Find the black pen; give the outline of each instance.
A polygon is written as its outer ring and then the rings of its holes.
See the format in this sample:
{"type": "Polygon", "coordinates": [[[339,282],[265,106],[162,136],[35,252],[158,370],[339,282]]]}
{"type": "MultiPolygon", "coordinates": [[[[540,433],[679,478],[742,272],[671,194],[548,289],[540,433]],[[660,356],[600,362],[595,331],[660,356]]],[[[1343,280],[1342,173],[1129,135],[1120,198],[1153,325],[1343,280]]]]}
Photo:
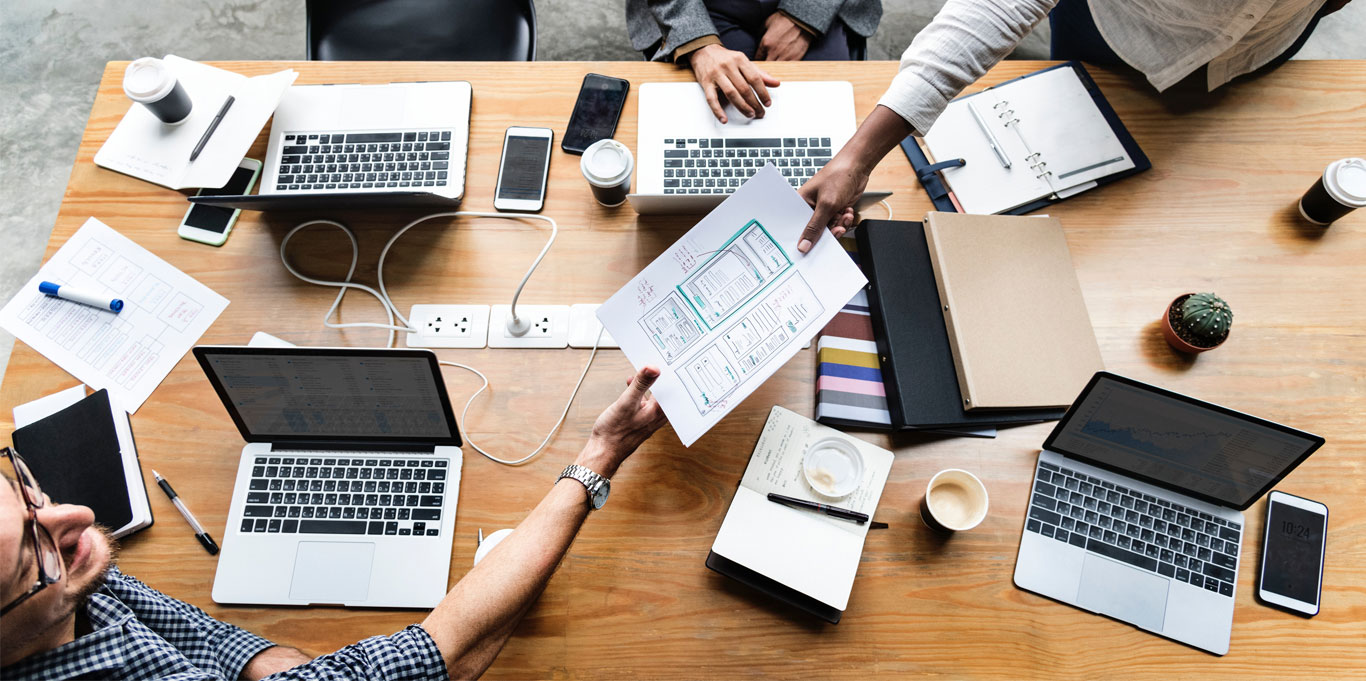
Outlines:
{"type": "Polygon", "coordinates": [[[169,483],[157,472],[153,470],[154,477],[157,483],[173,503],[196,534],[196,537],[210,555],[215,555],[219,552],[219,548],[210,535],[203,528],[192,514],[180,500],[178,496],[169,483]]]}
{"type": "Polygon", "coordinates": [[[819,511],[836,518],[854,521],[861,525],[869,521],[869,515],[825,504],[786,496],[770,492],[767,496],[770,501],[793,507],[819,511]]]}
{"type": "Polygon", "coordinates": [[[194,148],[189,159],[191,162],[195,161],[210,138],[216,130],[222,120],[235,101],[235,97],[229,95],[217,114],[208,127],[194,148]]]}

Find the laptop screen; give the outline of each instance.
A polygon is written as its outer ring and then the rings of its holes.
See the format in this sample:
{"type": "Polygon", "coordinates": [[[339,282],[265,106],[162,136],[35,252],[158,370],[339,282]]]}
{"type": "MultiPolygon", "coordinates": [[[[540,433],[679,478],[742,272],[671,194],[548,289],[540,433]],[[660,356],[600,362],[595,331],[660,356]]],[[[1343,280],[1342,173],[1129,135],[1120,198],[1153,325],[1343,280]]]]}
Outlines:
{"type": "Polygon", "coordinates": [[[195,347],[197,358],[247,441],[286,442],[290,441],[441,444],[460,445],[460,438],[434,355],[428,351],[354,349],[207,347],[195,347]]]}
{"type": "Polygon", "coordinates": [[[1317,436],[1101,371],[1096,375],[1046,441],[1045,448],[1213,503],[1244,510],[1324,442],[1317,436]]]}

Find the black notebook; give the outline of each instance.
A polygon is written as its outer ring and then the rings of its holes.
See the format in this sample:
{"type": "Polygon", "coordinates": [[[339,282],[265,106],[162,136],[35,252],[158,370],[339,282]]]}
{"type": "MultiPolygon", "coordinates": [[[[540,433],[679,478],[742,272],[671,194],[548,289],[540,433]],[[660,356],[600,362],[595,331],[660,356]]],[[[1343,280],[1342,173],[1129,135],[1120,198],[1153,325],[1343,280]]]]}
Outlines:
{"type": "Polygon", "coordinates": [[[42,490],[55,502],[85,505],[91,508],[97,522],[121,536],[150,525],[152,519],[145,486],[127,425],[127,413],[111,405],[108,390],[100,390],[62,409],[14,431],[12,439],[15,448],[24,459],[42,490]]]}
{"type": "Polygon", "coordinates": [[[868,297],[875,338],[883,368],[883,379],[893,426],[898,429],[931,429],[974,425],[986,427],[1058,420],[1066,412],[1062,409],[993,410],[988,412],[966,412],[940,305],[940,299],[922,223],[904,221],[863,221],[855,232],[860,254],[860,266],[868,280],[868,297]]]}

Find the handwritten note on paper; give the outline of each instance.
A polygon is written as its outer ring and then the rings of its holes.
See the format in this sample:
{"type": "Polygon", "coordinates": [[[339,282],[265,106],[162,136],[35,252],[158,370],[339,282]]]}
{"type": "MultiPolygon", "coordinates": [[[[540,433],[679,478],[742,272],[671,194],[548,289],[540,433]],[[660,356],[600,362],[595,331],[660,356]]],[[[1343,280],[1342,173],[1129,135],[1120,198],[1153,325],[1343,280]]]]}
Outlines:
{"type": "Polygon", "coordinates": [[[685,446],[690,445],[783,366],[867,281],[834,239],[821,239],[807,255],[799,254],[795,248],[812,210],[771,164],[761,170],[597,310],[598,318],[637,368],[649,364],[662,370],[653,392],[685,446]]]}
{"type": "Polygon", "coordinates": [[[227,300],[93,217],[76,232],[0,312],[0,325],[81,381],[97,389],[105,388],[131,413],[136,411],[174,366],[227,306],[227,300]],[[126,304],[119,314],[44,295],[37,290],[43,280],[118,297],[126,304]]]}

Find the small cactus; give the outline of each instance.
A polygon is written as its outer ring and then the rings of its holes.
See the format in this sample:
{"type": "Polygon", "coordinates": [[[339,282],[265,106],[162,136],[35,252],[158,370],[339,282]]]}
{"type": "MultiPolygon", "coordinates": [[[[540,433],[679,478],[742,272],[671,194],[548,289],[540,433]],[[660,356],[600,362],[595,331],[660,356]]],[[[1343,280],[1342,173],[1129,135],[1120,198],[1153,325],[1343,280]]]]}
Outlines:
{"type": "Polygon", "coordinates": [[[1212,293],[1197,293],[1189,296],[1181,305],[1181,326],[1203,347],[1214,347],[1227,338],[1231,327],[1233,316],[1231,309],[1225,301],[1212,293]]]}

